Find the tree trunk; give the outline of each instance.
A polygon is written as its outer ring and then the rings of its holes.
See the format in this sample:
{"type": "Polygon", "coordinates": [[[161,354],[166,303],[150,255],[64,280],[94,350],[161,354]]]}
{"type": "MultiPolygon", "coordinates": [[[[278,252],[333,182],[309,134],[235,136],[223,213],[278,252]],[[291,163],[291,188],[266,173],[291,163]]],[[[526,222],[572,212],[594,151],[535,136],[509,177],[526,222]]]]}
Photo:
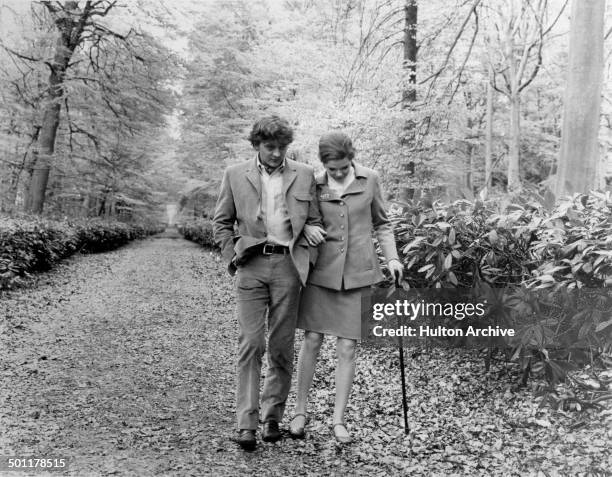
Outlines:
{"type": "MultiPolygon", "coordinates": [[[[35,157],[36,149],[32,147],[39,141],[40,125],[34,125],[31,140],[23,155],[21,165],[16,170],[12,178],[9,190],[9,200],[12,205],[12,210],[17,210],[17,194],[22,174],[25,168],[26,172],[26,178],[24,186],[24,190],[26,191],[25,200],[27,203],[27,193],[31,180],[33,163],[35,163],[35,157]]],[[[28,210],[28,209],[25,204],[23,209],[28,210]]]]}
{"type": "Polygon", "coordinates": [[[24,186],[24,206],[23,204],[24,211],[31,211],[31,200],[30,191],[32,180],[33,168],[36,163],[37,152],[35,149],[32,153],[32,158],[31,162],[26,169],[26,176],[24,186]]]}
{"type": "Polygon", "coordinates": [[[598,139],[603,73],[603,57],[605,0],[597,0],[583,1],[573,0],[571,16],[568,74],[564,102],[564,112],[560,153],[557,174],[556,193],[557,197],[578,192],[586,193],[596,186],[599,152],[598,139]]]}
{"type": "Polygon", "coordinates": [[[607,165],[608,161],[605,149],[603,147],[599,147],[599,153],[597,162],[595,182],[592,189],[601,190],[606,190],[606,179],[607,165]]]}
{"type": "Polygon", "coordinates": [[[111,192],[110,192],[105,201],[106,207],[105,206],[104,216],[106,219],[110,219],[114,214],[114,210],[115,208],[114,203],[114,199],[111,192]]]}
{"type": "Polygon", "coordinates": [[[472,144],[468,144],[467,153],[467,161],[466,168],[467,170],[465,180],[465,186],[467,190],[473,193],[473,188],[474,166],[474,153],[472,144]]]}
{"type": "Polygon", "coordinates": [[[465,152],[463,176],[463,180],[461,184],[462,192],[463,196],[469,200],[473,197],[473,192],[474,162],[473,158],[474,154],[473,147],[471,141],[474,136],[473,128],[475,127],[475,122],[472,116],[473,111],[472,110],[473,105],[471,101],[471,97],[468,93],[468,99],[466,99],[466,130],[464,143],[465,147],[465,152]]]}
{"type": "Polygon", "coordinates": [[[81,210],[81,216],[84,217],[88,217],[89,215],[90,202],[91,198],[91,194],[88,192],[86,192],[84,197],[83,200],[81,210]]]}
{"type": "Polygon", "coordinates": [[[508,92],[507,94],[510,104],[509,154],[507,168],[507,192],[513,194],[520,191],[520,95],[519,86],[521,78],[518,73],[519,67],[515,42],[511,25],[508,25],[506,33],[505,52],[505,56],[508,62],[508,92]]]}
{"type": "MultiPolygon", "coordinates": [[[[402,92],[402,108],[407,109],[416,101],[416,72],[417,50],[417,21],[418,7],[417,0],[405,0],[404,13],[404,37],[403,41],[404,51],[404,68],[408,73],[408,85],[402,92]]],[[[408,152],[403,162],[402,167],[408,177],[414,176],[415,165],[414,160],[408,155],[414,152],[416,127],[414,120],[408,118],[404,126],[403,136],[400,141],[403,151],[408,152]]],[[[405,185],[400,188],[400,199],[405,201],[413,198],[414,193],[414,189],[405,185]]]]}
{"type": "Polygon", "coordinates": [[[60,102],[64,94],[64,87],[63,83],[66,71],[74,50],[80,41],[86,18],[86,13],[81,13],[78,7],[78,1],[66,1],[55,21],[60,33],[57,42],[53,61],[50,66],[51,72],[49,77],[48,100],[44,111],[43,120],[34,163],[26,201],[26,210],[35,213],[41,213],[43,209],[50,168],[55,147],[55,142],[60,119],[60,102]]]}
{"type": "Polygon", "coordinates": [[[105,212],[106,208],[106,194],[99,196],[96,197],[96,213],[98,217],[103,216],[105,212]]]}
{"type": "Polygon", "coordinates": [[[513,91],[510,98],[511,115],[510,128],[510,148],[507,172],[508,190],[509,193],[514,193],[519,192],[521,188],[520,173],[520,97],[518,91],[513,91]]]}
{"type": "MultiPolygon", "coordinates": [[[[55,102],[50,103],[46,108],[44,115],[38,147],[38,151],[36,155],[29,186],[27,203],[29,212],[38,213],[42,213],[51,163],[51,158],[54,152],[55,141],[57,130],[59,125],[60,109],[60,103],[55,99],[55,102]]],[[[52,98],[57,98],[61,93],[58,94],[51,93],[52,98]]]]}
{"type": "Polygon", "coordinates": [[[488,68],[488,72],[489,80],[487,84],[486,107],[486,119],[485,142],[485,180],[484,184],[485,192],[485,199],[491,187],[492,173],[492,142],[493,120],[493,102],[494,98],[493,77],[493,67],[489,61],[488,68]]]}
{"type": "Polygon", "coordinates": [[[403,107],[409,107],[410,104],[416,101],[416,72],[417,50],[417,17],[418,9],[417,0],[406,0],[405,6],[404,41],[404,67],[408,72],[408,87],[403,92],[403,107]]]}

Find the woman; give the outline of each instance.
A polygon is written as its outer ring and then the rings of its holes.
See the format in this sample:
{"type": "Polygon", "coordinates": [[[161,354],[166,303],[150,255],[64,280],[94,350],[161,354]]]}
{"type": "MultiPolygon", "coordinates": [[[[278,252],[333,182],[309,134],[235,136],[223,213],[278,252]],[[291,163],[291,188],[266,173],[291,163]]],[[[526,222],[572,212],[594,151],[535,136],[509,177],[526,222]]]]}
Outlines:
{"type": "MultiPolygon", "coordinates": [[[[335,439],[341,443],[351,443],[351,438],[343,420],[355,372],[355,351],[357,339],[361,339],[361,290],[383,279],[372,238],[372,230],[375,232],[391,273],[401,280],[403,268],[398,258],[391,224],[388,220],[377,173],[353,162],[355,151],[348,136],[338,131],[323,135],[319,143],[319,157],[326,171],[317,178],[317,197],[327,235],[324,242],[319,245],[317,260],[302,294],[297,327],[305,330],[304,341],[299,355],[298,368],[296,412],[290,424],[290,432],[293,437],[303,438],[307,417],[306,412],[308,393],[313,378],[317,356],[325,334],[336,336],[337,365],[335,374],[336,394],[332,425],[335,439]]],[[[316,237],[305,228],[304,234],[311,245],[317,245],[316,237]]]]}

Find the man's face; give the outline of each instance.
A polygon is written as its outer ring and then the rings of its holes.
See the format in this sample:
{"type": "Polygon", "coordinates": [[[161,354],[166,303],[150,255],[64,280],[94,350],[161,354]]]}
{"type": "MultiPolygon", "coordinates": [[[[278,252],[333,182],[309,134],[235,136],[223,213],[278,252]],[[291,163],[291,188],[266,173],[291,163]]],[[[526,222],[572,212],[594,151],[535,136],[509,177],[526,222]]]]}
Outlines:
{"type": "Polygon", "coordinates": [[[262,141],[259,145],[255,147],[259,154],[259,159],[263,165],[272,168],[277,168],[281,164],[285,157],[288,148],[288,144],[281,144],[277,141],[262,141]]]}

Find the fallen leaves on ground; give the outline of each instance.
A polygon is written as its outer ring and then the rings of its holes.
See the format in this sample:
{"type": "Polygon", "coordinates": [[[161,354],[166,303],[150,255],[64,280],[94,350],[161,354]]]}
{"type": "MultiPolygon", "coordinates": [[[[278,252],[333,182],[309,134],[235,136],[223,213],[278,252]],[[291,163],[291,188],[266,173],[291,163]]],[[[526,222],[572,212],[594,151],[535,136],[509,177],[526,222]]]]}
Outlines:
{"type": "MultiPolygon", "coordinates": [[[[474,350],[405,349],[409,434],[404,433],[398,350],[391,348],[360,348],[352,397],[347,412],[347,423],[356,441],[340,448],[333,440],[331,420],[334,396],[334,338],[327,338],[322,348],[311,396],[306,440],[285,439],[275,444],[259,443],[256,452],[244,453],[232,441],[234,422],[234,358],[237,336],[232,281],[218,255],[184,240],[167,237],[140,241],[106,254],[72,257],[48,273],[37,275],[34,284],[0,297],[0,371],[4,385],[0,391],[0,455],[69,456],[68,475],[471,475],[543,475],[603,473],[612,467],[610,452],[612,417],[608,400],[605,411],[590,409],[579,412],[554,411],[548,406],[541,407],[532,389],[516,389],[517,378],[512,367],[500,362],[485,373],[483,356],[474,350]]],[[[293,390],[288,403],[285,428],[294,408],[293,390]]]]}

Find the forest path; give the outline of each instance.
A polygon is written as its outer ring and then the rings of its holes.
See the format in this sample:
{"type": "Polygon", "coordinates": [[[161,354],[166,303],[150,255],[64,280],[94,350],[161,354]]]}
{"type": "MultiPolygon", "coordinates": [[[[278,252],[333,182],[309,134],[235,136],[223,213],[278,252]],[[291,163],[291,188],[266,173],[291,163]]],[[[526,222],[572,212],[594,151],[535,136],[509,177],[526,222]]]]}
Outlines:
{"type": "Polygon", "coordinates": [[[233,311],[232,283],[217,255],[181,238],[172,241],[173,232],[155,238],[136,242],[111,253],[73,257],[59,264],[54,271],[38,275],[36,287],[14,291],[0,299],[0,365],[3,384],[0,394],[0,456],[11,455],[70,458],[69,475],[249,475],[249,462],[258,461],[257,467],[289,476],[301,464],[293,459],[279,459],[273,445],[260,446],[260,451],[247,456],[230,440],[234,423],[234,354],[237,332],[233,311]]]}
{"type": "MultiPolygon", "coordinates": [[[[330,427],[333,398],[334,341],[324,341],[311,396],[311,422],[304,442],[287,438],[276,444],[259,443],[256,452],[244,453],[233,443],[235,351],[237,328],[234,312],[233,283],[218,255],[181,238],[171,230],[154,238],[138,241],[110,253],[70,257],[49,272],[36,275],[34,284],[0,297],[0,456],[69,457],[69,471],[49,475],[204,475],[237,476],[262,475],[549,475],[603,472],[611,466],[612,413],[557,413],[545,407],[540,410],[531,390],[515,390],[516,370],[496,362],[488,374],[477,351],[436,349],[408,358],[407,373],[411,436],[403,434],[397,350],[361,347],[347,419],[356,441],[350,446],[338,449],[331,439],[330,427]]],[[[288,402],[288,416],[294,408],[293,389],[288,402]]]]}

